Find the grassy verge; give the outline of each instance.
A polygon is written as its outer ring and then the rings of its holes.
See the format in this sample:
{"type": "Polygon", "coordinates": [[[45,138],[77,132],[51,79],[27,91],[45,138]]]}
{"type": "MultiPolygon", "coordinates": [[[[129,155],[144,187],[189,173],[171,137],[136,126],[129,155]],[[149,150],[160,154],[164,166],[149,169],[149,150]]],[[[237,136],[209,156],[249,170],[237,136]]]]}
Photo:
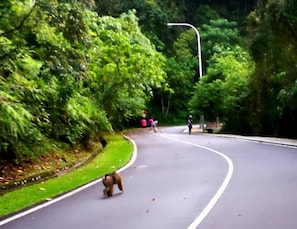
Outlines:
{"type": "Polygon", "coordinates": [[[125,139],[119,134],[105,136],[108,143],[104,150],[93,160],[88,164],[76,170],[54,178],[7,193],[0,197],[0,217],[7,215],[40,202],[49,200],[54,197],[83,185],[101,177],[108,172],[114,171],[125,165],[130,159],[133,152],[133,145],[125,139]]]}

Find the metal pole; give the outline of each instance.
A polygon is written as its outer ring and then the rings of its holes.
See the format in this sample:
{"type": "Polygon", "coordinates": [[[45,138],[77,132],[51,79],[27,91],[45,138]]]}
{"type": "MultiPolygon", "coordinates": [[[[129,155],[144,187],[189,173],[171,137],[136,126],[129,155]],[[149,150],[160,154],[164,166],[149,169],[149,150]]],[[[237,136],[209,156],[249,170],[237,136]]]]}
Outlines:
{"type": "Polygon", "coordinates": [[[197,38],[197,48],[199,63],[199,77],[202,78],[202,62],[201,53],[200,36],[199,32],[196,28],[196,27],[188,23],[167,23],[168,26],[187,26],[192,28],[196,32],[197,38]]]}

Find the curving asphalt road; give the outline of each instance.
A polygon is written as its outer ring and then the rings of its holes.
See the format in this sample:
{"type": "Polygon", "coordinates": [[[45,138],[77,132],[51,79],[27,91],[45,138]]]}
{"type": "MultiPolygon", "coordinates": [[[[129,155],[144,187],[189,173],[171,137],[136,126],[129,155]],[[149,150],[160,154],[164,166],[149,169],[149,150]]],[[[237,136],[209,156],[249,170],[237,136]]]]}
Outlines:
{"type": "Polygon", "coordinates": [[[128,136],[137,144],[137,157],[127,169],[121,171],[125,191],[122,195],[116,187],[114,197],[106,199],[102,198],[103,185],[98,181],[70,194],[65,198],[49,202],[35,211],[25,212],[22,217],[15,216],[15,218],[0,221],[0,228],[19,229],[71,229],[76,228],[143,229],[172,229],[195,228],[208,229],[212,228],[245,229],[261,229],[265,228],[274,229],[292,229],[297,227],[297,147],[295,143],[289,144],[273,144],[257,139],[245,139],[226,136],[225,137],[201,133],[190,135],[183,133],[184,126],[173,128],[161,128],[157,134],[147,131],[132,134],[128,136]]]}

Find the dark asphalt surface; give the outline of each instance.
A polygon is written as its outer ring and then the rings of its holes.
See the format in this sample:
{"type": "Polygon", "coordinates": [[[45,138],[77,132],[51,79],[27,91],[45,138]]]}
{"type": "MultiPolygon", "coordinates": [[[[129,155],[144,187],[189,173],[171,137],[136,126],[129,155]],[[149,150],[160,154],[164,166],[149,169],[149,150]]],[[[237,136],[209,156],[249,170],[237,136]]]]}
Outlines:
{"type": "Polygon", "coordinates": [[[99,183],[49,206],[0,226],[0,228],[19,229],[44,229],[93,228],[126,229],[143,228],[165,229],[200,228],[204,229],[216,228],[241,229],[247,228],[292,229],[297,227],[297,148],[249,141],[228,137],[220,137],[208,134],[196,134],[190,135],[183,133],[183,127],[175,128],[160,128],[159,134],[146,131],[139,133],[135,133],[130,136],[137,144],[137,158],[131,167],[121,172],[125,191],[122,195],[115,187],[115,197],[104,199],[102,195],[103,184],[99,183]],[[232,173],[226,157],[232,164],[232,173]],[[230,182],[225,178],[230,175],[230,182]],[[222,188],[224,181],[227,186],[222,188]],[[218,196],[218,190],[223,192],[218,196]],[[213,202],[211,208],[209,202],[213,202]],[[209,212],[205,210],[209,207],[209,212]]]}

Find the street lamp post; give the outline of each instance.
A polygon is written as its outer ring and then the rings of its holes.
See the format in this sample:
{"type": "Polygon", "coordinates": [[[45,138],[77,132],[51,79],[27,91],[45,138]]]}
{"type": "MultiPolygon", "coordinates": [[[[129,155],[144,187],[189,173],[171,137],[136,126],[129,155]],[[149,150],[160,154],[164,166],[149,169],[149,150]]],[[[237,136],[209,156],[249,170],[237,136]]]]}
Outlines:
{"type": "Polygon", "coordinates": [[[197,38],[197,48],[199,63],[199,76],[201,80],[202,74],[202,65],[201,50],[200,39],[200,35],[198,31],[195,26],[192,25],[188,23],[167,23],[168,26],[187,26],[192,28],[196,32],[197,38]]]}

